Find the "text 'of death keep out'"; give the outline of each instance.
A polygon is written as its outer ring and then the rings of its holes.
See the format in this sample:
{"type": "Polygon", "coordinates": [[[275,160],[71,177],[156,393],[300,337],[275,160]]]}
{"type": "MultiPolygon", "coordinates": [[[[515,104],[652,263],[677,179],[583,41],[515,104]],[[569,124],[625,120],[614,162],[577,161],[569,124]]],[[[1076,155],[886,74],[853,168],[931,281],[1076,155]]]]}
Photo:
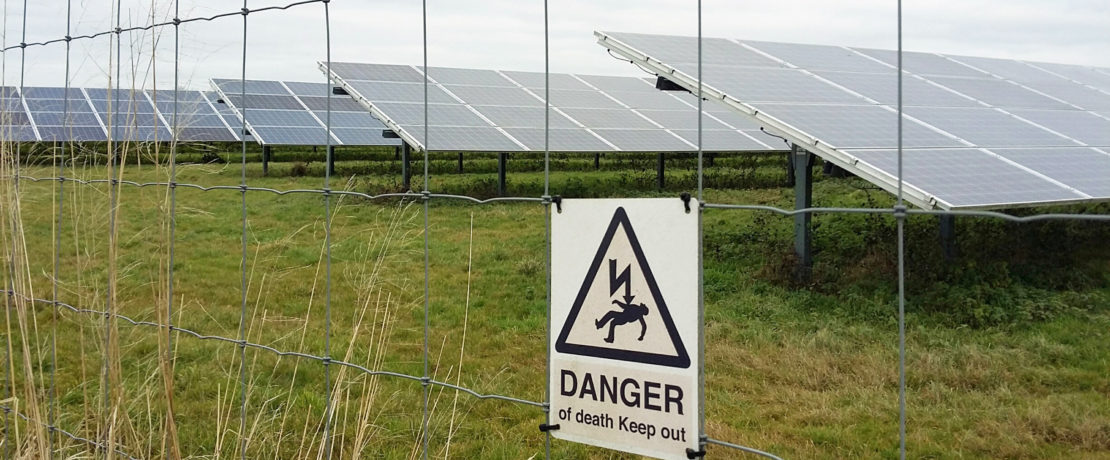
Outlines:
{"type": "Polygon", "coordinates": [[[550,387],[550,424],[560,426],[551,432],[553,437],[660,458],[686,458],[686,449],[698,450],[701,394],[699,353],[701,316],[699,297],[699,213],[694,202],[692,212],[680,198],[666,199],[598,199],[564,200],[551,218],[552,297],[550,387]]]}

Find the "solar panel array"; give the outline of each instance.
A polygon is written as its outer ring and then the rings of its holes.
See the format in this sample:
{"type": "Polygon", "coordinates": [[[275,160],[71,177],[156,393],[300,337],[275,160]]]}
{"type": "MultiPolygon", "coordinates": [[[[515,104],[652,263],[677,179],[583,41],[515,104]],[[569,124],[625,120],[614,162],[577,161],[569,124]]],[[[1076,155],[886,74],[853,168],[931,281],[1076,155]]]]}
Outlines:
{"type": "MultiPolygon", "coordinates": [[[[659,92],[652,83],[638,78],[561,74],[550,74],[550,148],[555,151],[570,152],[632,151],[637,152],[676,152],[697,150],[697,131],[696,98],[685,92],[659,92]]],[[[428,123],[432,128],[431,151],[492,151],[501,152],[542,151],[544,147],[544,73],[433,67],[429,74],[428,99],[428,123]]],[[[353,63],[331,63],[331,77],[409,143],[420,148],[426,147],[424,129],[424,74],[420,66],[353,63]]],[[[760,151],[781,149],[781,145],[759,131],[758,126],[726,109],[715,106],[704,115],[704,149],[719,151],[760,151]]]]}
{"type": "MultiPolygon", "coordinates": [[[[921,207],[964,208],[995,208],[1025,205],[1110,200],[1110,76],[1110,69],[986,58],[909,52],[903,54],[904,171],[907,199],[921,207]]],[[[897,186],[897,55],[896,51],[709,38],[703,40],[702,84],[706,95],[829,160],[894,192],[897,186]]],[[[600,44],[690,89],[697,88],[697,38],[623,33],[598,33],[600,44]]]]}
{"type": "Polygon", "coordinates": [[[260,80],[247,80],[244,100],[242,80],[212,79],[212,85],[220,99],[235,117],[234,126],[242,126],[243,107],[245,108],[248,131],[258,143],[265,145],[328,145],[340,145],[391,146],[400,145],[400,140],[382,137],[386,126],[376,119],[364,108],[347,95],[333,95],[330,86],[323,83],[289,82],[260,80]],[[330,117],[331,131],[327,131],[329,99],[331,111],[330,117]]]}
{"type": "MultiPolygon", "coordinates": [[[[69,88],[68,94],[64,87],[26,87],[21,94],[17,88],[7,87],[2,89],[3,100],[0,104],[0,127],[6,139],[25,142],[108,141],[109,128],[117,141],[153,142],[168,142],[172,140],[173,112],[173,91],[125,90],[110,91],[103,88],[69,88]]],[[[235,141],[239,139],[202,92],[181,89],[178,93],[177,122],[180,141],[235,141]]]]}

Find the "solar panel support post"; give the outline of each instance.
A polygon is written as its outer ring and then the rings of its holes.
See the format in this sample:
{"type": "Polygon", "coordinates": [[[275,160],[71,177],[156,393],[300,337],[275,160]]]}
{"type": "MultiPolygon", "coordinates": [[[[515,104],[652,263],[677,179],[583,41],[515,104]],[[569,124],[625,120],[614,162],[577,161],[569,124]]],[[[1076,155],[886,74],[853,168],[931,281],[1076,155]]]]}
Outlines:
{"type": "Polygon", "coordinates": [[[271,156],[271,147],[268,145],[264,145],[262,148],[262,163],[263,175],[266,176],[268,175],[268,164],[270,160],[271,156]]]}
{"type": "Polygon", "coordinates": [[[507,153],[501,152],[498,157],[498,192],[499,196],[506,196],[506,173],[508,157],[507,153]]]}
{"type": "Polygon", "coordinates": [[[594,158],[594,165],[595,171],[600,169],[600,158],[601,154],[599,153],[595,153],[594,158]]]}
{"type": "Polygon", "coordinates": [[[664,153],[660,152],[657,155],[657,187],[659,191],[663,190],[665,186],[665,164],[664,153]]]}
{"type": "Polygon", "coordinates": [[[708,167],[712,167],[714,164],[715,154],[711,152],[705,152],[704,154],[705,166],[708,167]]]}
{"type": "Polygon", "coordinates": [[[335,152],[335,146],[330,144],[327,148],[327,167],[329,175],[335,175],[335,158],[334,160],[335,152]]]}
{"type": "Polygon", "coordinates": [[[952,261],[957,257],[956,236],[956,224],[955,215],[939,215],[939,230],[941,247],[946,261],[952,261]]]}
{"type": "Polygon", "coordinates": [[[409,165],[410,153],[410,147],[407,143],[403,143],[400,149],[402,182],[402,188],[406,191],[410,190],[410,173],[411,173],[409,165]]]}
{"type": "MultiPolygon", "coordinates": [[[[791,155],[794,176],[795,210],[807,209],[812,206],[812,154],[803,148],[792,144],[791,155]]],[[[812,265],[812,238],[811,227],[812,213],[799,213],[794,216],[795,250],[798,262],[797,279],[807,279],[812,265]]]]}
{"type": "Polygon", "coordinates": [[[464,172],[463,161],[463,153],[459,151],[458,156],[458,164],[457,171],[460,175],[464,172]]]}

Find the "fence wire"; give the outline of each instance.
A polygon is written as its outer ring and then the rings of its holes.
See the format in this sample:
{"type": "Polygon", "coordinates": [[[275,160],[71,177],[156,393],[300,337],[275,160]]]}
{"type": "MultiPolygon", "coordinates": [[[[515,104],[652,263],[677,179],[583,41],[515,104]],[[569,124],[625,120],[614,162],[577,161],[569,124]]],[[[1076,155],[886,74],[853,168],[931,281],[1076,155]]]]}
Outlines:
{"type": "MultiPolygon", "coordinates": [[[[167,345],[159,350],[168,366],[162,378],[173,381],[175,337],[232,344],[238,348],[239,458],[247,458],[247,349],[321,363],[324,370],[321,455],[331,459],[334,415],[331,365],[347,368],[366,375],[390,377],[421,383],[423,402],[420,437],[422,459],[429,455],[430,387],[454,390],[481,400],[494,400],[541,409],[545,423],[549,423],[550,384],[545,385],[543,402],[481,391],[432,378],[429,372],[429,333],[431,318],[430,205],[433,200],[462,201],[481,205],[508,202],[534,203],[543,206],[545,222],[546,305],[545,348],[551,339],[551,205],[558,202],[551,194],[550,121],[550,52],[548,2],[544,0],[544,183],[542,196],[479,198],[454,194],[434,193],[430,190],[429,151],[433,145],[429,120],[428,10],[426,0],[422,1],[424,156],[423,186],[420,191],[376,194],[331,189],[333,151],[330,80],[326,80],[325,135],[327,166],[322,189],[275,189],[247,184],[247,138],[241,140],[240,185],[208,186],[177,181],[179,117],[180,25],[196,22],[208,22],[242,16],[241,98],[246,101],[248,68],[248,20],[251,14],[289,9],[317,3],[322,5],[326,75],[331,75],[331,13],[329,0],[307,0],[250,10],[245,0],[240,10],[200,17],[180,18],[180,5],[175,0],[173,20],[123,28],[121,22],[121,0],[116,0],[114,29],[72,37],[72,0],[66,2],[66,36],[34,43],[26,42],[27,4],[24,0],[22,37],[19,45],[0,47],[0,53],[20,50],[20,97],[22,103],[27,49],[65,43],[65,100],[62,118],[68,120],[71,79],[71,42],[106,37],[115,45],[114,55],[109,57],[109,94],[121,81],[122,33],[153,30],[173,25],[174,37],[172,138],[170,142],[169,180],[164,182],[125,181],[116,166],[116,150],[121,140],[115,138],[113,105],[119,106],[119,90],[109,102],[107,179],[66,178],[66,155],[52,160],[53,178],[25,175],[19,170],[23,152],[17,143],[13,173],[2,178],[12,181],[17,201],[20,195],[19,181],[53,182],[52,286],[50,299],[37,298],[21,292],[16,280],[15,240],[9,258],[5,305],[9,313],[16,307],[16,300],[51,308],[50,359],[47,421],[42,421],[18,411],[18,407],[0,404],[5,416],[5,457],[11,457],[13,417],[48,429],[50,452],[58,453],[55,434],[86,445],[95,452],[137,458],[116,446],[106,424],[97,428],[97,440],[85,438],[57,426],[57,326],[60,310],[103,320],[104,333],[102,419],[103,424],[115,404],[110,354],[118,323],[156,329],[167,345]],[[421,202],[423,210],[423,373],[419,375],[375,369],[331,357],[332,321],[332,198],[347,196],[371,200],[396,199],[421,202]],[[115,264],[116,215],[120,187],[163,188],[167,191],[168,257],[165,310],[156,307],[156,321],[139,320],[119,313],[113,276],[105,287],[104,310],[84,308],[62,301],[59,292],[62,223],[64,219],[64,197],[67,183],[84,186],[108,186],[108,226],[109,264],[115,264]],[[247,340],[248,199],[250,191],[278,196],[307,194],[323,196],[325,268],[325,326],[323,355],[288,350],[247,340]],[[233,191],[240,193],[240,314],[236,338],[214,335],[174,325],[174,270],[178,187],[206,192],[233,191]]],[[[896,219],[898,252],[899,454],[905,459],[906,435],[905,380],[905,220],[912,215],[964,216],[1022,222],[1053,220],[1076,220],[1110,222],[1110,215],[1049,213],[1020,216],[991,211],[959,211],[908,209],[903,203],[902,160],[902,116],[898,120],[898,202],[891,208],[812,207],[801,209],[784,209],[771,206],[704,202],[702,63],[702,1],[697,1],[698,120],[697,125],[697,196],[700,213],[707,209],[766,212],[784,216],[807,214],[863,214],[888,215],[896,219]]],[[[707,436],[704,415],[699,421],[701,448],[711,445],[778,460],[772,453],[707,436]]],[[[4,389],[8,399],[16,398],[12,377],[12,337],[6,337],[4,389]]],[[[898,1],[898,112],[902,112],[902,9],[898,1]]],[[[545,458],[551,459],[551,433],[544,430],[545,458]]],[[[240,108],[242,128],[246,129],[250,114],[246,106],[240,108]]],[[[699,272],[699,304],[704,303],[703,274],[699,272]]],[[[65,143],[62,152],[73,156],[73,144],[65,143]]],[[[178,456],[166,443],[166,458],[178,456]]],[[[699,354],[704,358],[704,343],[699,343],[699,354]]],[[[544,362],[550,368],[550,349],[544,362]]]]}

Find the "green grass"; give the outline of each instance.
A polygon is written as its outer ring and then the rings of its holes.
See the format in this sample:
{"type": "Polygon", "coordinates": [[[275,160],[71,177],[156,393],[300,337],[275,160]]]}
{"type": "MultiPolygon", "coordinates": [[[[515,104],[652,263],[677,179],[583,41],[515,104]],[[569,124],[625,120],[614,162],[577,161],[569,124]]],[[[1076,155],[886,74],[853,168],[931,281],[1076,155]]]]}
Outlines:
{"type": "MultiPolygon", "coordinates": [[[[908,452],[911,458],[1110,458],[1110,347],[1110,225],[1074,222],[1012,224],[990,219],[960,219],[958,258],[948,261],[940,251],[935,218],[913,217],[907,223],[908,452]]],[[[707,425],[710,436],[774,452],[785,458],[895,458],[897,454],[897,286],[894,220],[887,216],[817,215],[815,221],[816,262],[811,280],[801,284],[792,279],[792,218],[762,212],[705,210],[705,248],[707,425]]],[[[430,358],[435,377],[480,391],[540,401],[544,393],[545,338],[544,208],[537,204],[476,205],[435,199],[430,206],[430,358]],[[473,218],[473,265],[468,270],[473,218]]],[[[423,209],[420,203],[345,198],[335,207],[332,241],[332,355],[375,369],[419,375],[423,372],[423,209]]],[[[248,333],[250,341],[312,354],[324,353],[323,199],[317,195],[276,195],[248,193],[248,333]]],[[[204,192],[179,188],[175,245],[175,324],[204,334],[237,337],[240,311],[240,195],[236,190],[204,192]]],[[[247,348],[249,455],[253,458],[297,458],[317,455],[325,403],[322,364],[247,348]]],[[[174,398],[182,454],[192,457],[231,457],[238,452],[239,350],[235,344],[201,340],[178,334],[175,347],[174,398]]],[[[338,389],[335,452],[344,458],[407,458],[418,448],[422,398],[420,382],[365,375],[331,366],[331,379],[338,389]]],[[[433,387],[431,457],[446,456],[452,417],[449,456],[459,458],[542,458],[544,438],[536,429],[544,414],[534,407],[474,398],[433,387]]],[[[61,427],[94,438],[99,417],[103,318],[66,312],[54,323],[49,305],[38,305],[34,358],[48,375],[50,333],[57,328],[61,427]]],[[[121,188],[117,309],[133,318],[156,321],[165,273],[165,188],[121,188]]],[[[66,185],[59,297],[77,306],[104,309],[107,274],[107,187],[66,185]]],[[[120,364],[128,423],[120,438],[132,456],[160,457],[165,398],[158,375],[156,329],[120,324],[120,364]]],[[[669,159],[668,188],[655,190],[654,157],[606,157],[596,172],[591,158],[567,156],[556,160],[551,193],[569,197],[674,196],[695,186],[691,159],[669,159]]],[[[783,186],[783,159],[770,156],[723,156],[707,171],[708,201],[792,207],[792,190],[783,186]]],[[[22,215],[36,297],[50,298],[52,182],[23,183],[22,215]]],[[[492,156],[467,162],[465,175],[454,173],[454,155],[439,155],[432,164],[431,190],[488,197],[496,191],[496,160],[492,156]]],[[[358,174],[348,188],[371,193],[400,190],[399,165],[387,152],[370,160],[340,162],[333,188],[343,187],[349,174],[358,174]]],[[[818,179],[813,197],[817,206],[891,206],[891,197],[857,179],[818,179]]],[[[268,178],[257,163],[247,165],[250,185],[278,189],[321,188],[322,163],[309,159],[306,177],[287,176],[292,163],[274,163],[268,178]]],[[[510,161],[509,193],[536,197],[543,192],[542,162],[519,156],[510,161]]],[[[179,182],[238,185],[239,165],[179,165],[179,182]]],[[[623,454],[555,441],[553,458],[626,458],[623,454]]],[[[166,180],[165,169],[128,166],[123,177],[139,181],[166,180]]],[[[740,457],[738,453],[711,446],[712,458],[740,457]]],[[[103,167],[76,170],[83,177],[104,177],[103,167]]],[[[24,171],[37,177],[54,175],[48,166],[24,171]]],[[[76,454],[86,447],[66,441],[65,453],[76,454]]],[[[1097,206],[1062,211],[1108,212],[1097,206]]]]}

